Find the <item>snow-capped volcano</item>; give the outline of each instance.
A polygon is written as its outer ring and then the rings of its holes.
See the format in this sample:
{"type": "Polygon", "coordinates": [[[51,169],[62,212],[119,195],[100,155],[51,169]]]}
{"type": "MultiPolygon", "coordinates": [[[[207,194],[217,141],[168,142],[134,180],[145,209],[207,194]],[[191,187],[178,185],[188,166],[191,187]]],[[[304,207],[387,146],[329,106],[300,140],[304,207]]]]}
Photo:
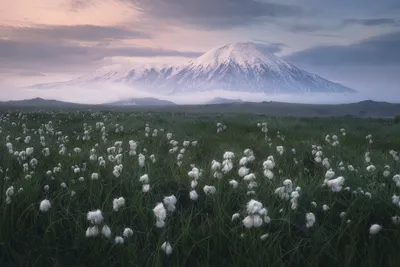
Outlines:
{"type": "Polygon", "coordinates": [[[320,92],[328,93],[341,92],[356,92],[340,84],[331,82],[314,74],[302,70],[270,53],[266,52],[262,45],[247,42],[243,43],[233,43],[212,49],[199,57],[179,66],[170,66],[162,68],[133,68],[117,66],[105,67],[66,83],[83,86],[89,86],[93,84],[107,82],[118,83],[159,93],[170,94],[217,90],[225,90],[243,92],[272,93],[297,93],[320,92]]]}
{"type": "Polygon", "coordinates": [[[339,84],[331,82],[316,75],[304,71],[270,53],[263,50],[262,46],[252,43],[235,43],[212,49],[198,58],[190,62],[177,71],[175,75],[168,77],[165,86],[175,88],[173,92],[203,91],[215,89],[223,89],[233,91],[259,92],[272,93],[294,93],[317,92],[349,92],[353,90],[339,84]]]}

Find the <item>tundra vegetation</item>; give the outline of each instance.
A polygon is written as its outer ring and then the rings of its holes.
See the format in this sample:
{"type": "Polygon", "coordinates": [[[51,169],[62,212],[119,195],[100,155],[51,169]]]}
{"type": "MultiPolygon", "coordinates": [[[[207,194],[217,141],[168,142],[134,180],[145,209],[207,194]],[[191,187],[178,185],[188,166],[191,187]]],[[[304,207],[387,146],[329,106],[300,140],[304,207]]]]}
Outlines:
{"type": "Polygon", "coordinates": [[[285,118],[250,115],[195,114],[93,111],[2,111],[0,116],[0,186],[2,193],[0,200],[0,266],[277,266],[398,266],[400,259],[400,134],[400,125],[389,119],[317,118],[285,118]]]}

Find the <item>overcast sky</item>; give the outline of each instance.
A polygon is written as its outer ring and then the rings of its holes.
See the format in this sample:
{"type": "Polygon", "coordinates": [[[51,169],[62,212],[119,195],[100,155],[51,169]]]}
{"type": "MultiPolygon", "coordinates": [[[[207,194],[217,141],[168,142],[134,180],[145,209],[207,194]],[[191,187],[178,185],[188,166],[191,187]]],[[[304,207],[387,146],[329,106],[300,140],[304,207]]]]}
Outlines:
{"type": "Polygon", "coordinates": [[[233,42],[246,41],[261,42],[270,45],[276,54],[307,70],[361,91],[381,93],[400,93],[400,0],[394,0],[39,0],[0,1],[0,86],[19,85],[28,85],[37,83],[68,80],[102,66],[120,62],[136,64],[164,64],[184,62],[214,47],[233,42]]]}

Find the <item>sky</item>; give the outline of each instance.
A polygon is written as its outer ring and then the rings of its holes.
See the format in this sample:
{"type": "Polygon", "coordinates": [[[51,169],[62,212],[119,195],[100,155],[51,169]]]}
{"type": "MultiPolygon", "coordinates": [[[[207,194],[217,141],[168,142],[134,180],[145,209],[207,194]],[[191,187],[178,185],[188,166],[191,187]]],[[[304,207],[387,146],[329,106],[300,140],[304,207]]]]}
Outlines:
{"type": "Polygon", "coordinates": [[[146,64],[170,64],[183,63],[198,56],[212,48],[228,43],[248,41],[262,43],[272,47],[275,54],[310,72],[360,91],[379,96],[383,95],[400,97],[400,0],[204,0],[14,0],[0,2],[0,96],[7,95],[9,88],[43,83],[69,80],[103,66],[118,63],[137,65],[146,64]]]}

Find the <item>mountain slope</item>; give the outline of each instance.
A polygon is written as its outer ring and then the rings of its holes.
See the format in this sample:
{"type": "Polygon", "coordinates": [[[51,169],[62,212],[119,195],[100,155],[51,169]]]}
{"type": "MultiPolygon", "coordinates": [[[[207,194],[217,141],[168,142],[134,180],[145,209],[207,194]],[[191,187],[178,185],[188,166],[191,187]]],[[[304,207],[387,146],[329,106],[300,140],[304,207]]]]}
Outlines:
{"type": "Polygon", "coordinates": [[[314,74],[306,72],[268,52],[259,45],[248,42],[229,44],[212,49],[196,59],[179,66],[170,66],[162,68],[133,68],[116,65],[104,67],[93,72],[65,83],[46,84],[35,86],[42,88],[65,86],[79,86],[84,87],[97,85],[103,83],[111,83],[122,84],[152,92],[167,94],[202,92],[213,90],[225,90],[241,92],[264,93],[312,93],[317,92],[321,93],[356,92],[340,84],[329,81],[314,74]]]}
{"type": "Polygon", "coordinates": [[[176,104],[170,101],[147,97],[148,98],[134,98],[126,99],[105,104],[105,105],[120,106],[163,106],[176,105],[176,104]]]}

